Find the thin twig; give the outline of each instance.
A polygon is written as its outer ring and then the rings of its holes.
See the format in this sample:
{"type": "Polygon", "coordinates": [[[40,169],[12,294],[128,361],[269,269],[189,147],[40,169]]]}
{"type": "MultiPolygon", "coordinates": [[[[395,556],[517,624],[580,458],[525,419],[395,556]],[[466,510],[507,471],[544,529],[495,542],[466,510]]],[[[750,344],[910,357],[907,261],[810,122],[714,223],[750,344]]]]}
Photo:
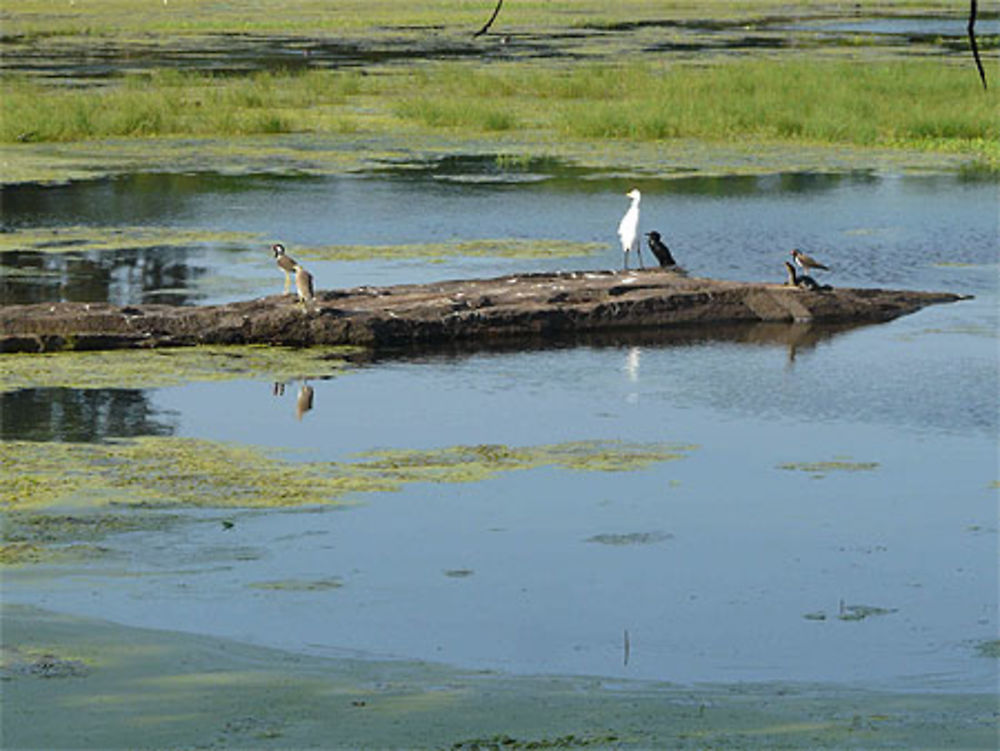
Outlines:
{"type": "Polygon", "coordinates": [[[479,37],[487,32],[497,17],[501,9],[504,0],[499,0],[491,16],[484,26],[472,36],[474,38],[479,37]]]}
{"type": "Polygon", "coordinates": [[[988,89],[986,75],[981,59],[975,34],[975,25],[977,13],[977,0],[970,0],[970,10],[967,31],[974,58],[984,90],[988,89]]]}
{"type": "Polygon", "coordinates": [[[624,631],[624,660],[623,664],[626,666],[628,665],[630,653],[630,644],[629,633],[626,628],[624,631]]]}

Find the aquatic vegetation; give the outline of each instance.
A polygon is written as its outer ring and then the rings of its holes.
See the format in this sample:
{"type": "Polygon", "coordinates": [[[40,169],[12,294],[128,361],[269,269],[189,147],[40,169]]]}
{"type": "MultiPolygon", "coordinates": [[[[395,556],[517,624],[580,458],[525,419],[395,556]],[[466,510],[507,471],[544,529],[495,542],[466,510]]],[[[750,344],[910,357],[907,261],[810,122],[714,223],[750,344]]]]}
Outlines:
{"type": "Polygon", "coordinates": [[[791,462],[778,465],[779,470],[800,471],[813,474],[820,477],[829,472],[857,472],[872,471],[878,469],[880,465],[878,462],[858,462],[840,459],[831,461],[809,462],[791,462]]]}
{"type": "Polygon", "coordinates": [[[64,563],[72,561],[78,561],[101,556],[105,551],[97,545],[78,544],[59,546],[16,542],[0,544],[0,566],[14,566],[43,563],[64,563]]]}
{"type": "Polygon", "coordinates": [[[655,544],[655,543],[673,539],[673,534],[660,531],[654,531],[650,532],[642,532],[618,534],[619,533],[604,533],[592,536],[585,541],[589,542],[617,546],[655,544]]]}
{"type": "Polygon", "coordinates": [[[895,608],[885,608],[876,606],[860,605],[842,605],[837,618],[843,621],[859,621],[864,620],[870,617],[888,615],[899,611],[895,608]]]}
{"type": "Polygon", "coordinates": [[[351,466],[363,468],[366,473],[405,482],[474,482],[489,478],[503,471],[530,469],[547,466],[565,469],[612,472],[639,470],[655,464],[684,458],[696,446],[676,444],[646,444],[615,441],[579,441],[531,447],[510,447],[499,445],[459,446],[433,450],[395,450],[366,452],[356,455],[362,462],[351,466]]]}
{"type": "Polygon", "coordinates": [[[513,751],[555,749],[576,749],[594,746],[615,748],[624,740],[613,733],[596,734],[568,734],[551,738],[519,739],[506,734],[495,735],[487,738],[479,738],[462,740],[451,745],[452,751],[513,751]]]}
{"type": "Polygon", "coordinates": [[[223,245],[243,247],[250,242],[259,241],[260,235],[248,232],[228,232],[201,230],[183,230],[166,227],[119,226],[111,227],[72,226],[19,228],[0,234],[0,252],[19,251],[31,251],[51,253],[106,251],[172,247],[188,247],[202,245],[223,245]]]}
{"type": "Polygon", "coordinates": [[[326,378],[343,372],[348,365],[345,357],[356,350],[352,348],[332,347],[295,348],[260,345],[236,346],[204,346],[162,349],[0,354],[0,393],[25,388],[156,388],[178,385],[186,382],[249,379],[282,381],[305,378],[326,378]]]}
{"type": "Polygon", "coordinates": [[[503,472],[550,466],[579,471],[628,471],[682,458],[694,447],[669,444],[640,444],[611,441],[586,441],[530,447],[460,446],[418,451],[391,450],[362,453],[351,462],[294,462],[269,448],[176,437],[144,437],[97,444],[3,442],[0,466],[6,481],[0,489],[0,509],[17,511],[69,507],[121,506],[147,508],[190,507],[281,507],[345,503],[355,494],[398,490],[408,483],[423,482],[449,483],[482,481],[503,472]]]}
{"type": "Polygon", "coordinates": [[[772,142],[833,144],[955,151],[986,165],[1000,162],[1000,126],[994,116],[1000,94],[982,92],[964,69],[938,61],[862,62],[792,59],[780,61],[724,61],[705,66],[640,61],[626,66],[605,62],[565,69],[520,63],[491,64],[455,62],[386,71],[378,76],[361,77],[357,72],[312,70],[299,73],[260,73],[228,80],[201,74],[161,73],[126,77],[121,85],[107,89],[65,89],[44,87],[20,75],[0,79],[0,93],[19,117],[0,121],[0,141],[7,143],[180,135],[224,136],[302,132],[375,134],[445,130],[465,137],[517,133],[546,134],[549,138],[638,142],[690,139],[726,141],[736,138],[772,142]]]}
{"type": "Polygon", "coordinates": [[[252,582],[246,585],[250,588],[255,589],[275,591],[316,592],[338,589],[343,586],[342,580],[336,577],[313,580],[295,579],[275,580],[252,582]]]}
{"type": "Polygon", "coordinates": [[[576,242],[566,240],[544,239],[501,238],[451,242],[380,246],[360,245],[337,245],[314,247],[304,247],[296,250],[297,255],[324,261],[352,261],[376,258],[406,258],[411,259],[424,258],[431,259],[455,256],[468,257],[529,258],[557,258],[587,256],[607,249],[606,243],[576,242]]]}
{"type": "Polygon", "coordinates": [[[1000,640],[986,640],[976,644],[976,651],[979,656],[989,658],[1000,659],[1000,640]]]}

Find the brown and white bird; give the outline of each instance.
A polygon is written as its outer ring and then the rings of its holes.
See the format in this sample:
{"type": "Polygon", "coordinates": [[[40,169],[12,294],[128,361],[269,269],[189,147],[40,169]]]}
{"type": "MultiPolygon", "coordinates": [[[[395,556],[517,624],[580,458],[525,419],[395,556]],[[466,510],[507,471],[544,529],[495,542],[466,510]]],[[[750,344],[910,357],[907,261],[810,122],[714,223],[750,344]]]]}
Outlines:
{"type": "Polygon", "coordinates": [[[802,270],[808,274],[812,270],[817,269],[829,271],[829,267],[819,262],[810,256],[803,253],[797,249],[793,249],[791,254],[795,262],[802,270]]]}
{"type": "Polygon", "coordinates": [[[297,264],[294,267],[296,288],[299,302],[303,303],[304,307],[308,310],[314,307],[315,303],[315,299],[313,278],[312,274],[303,267],[297,264]]]}
{"type": "Polygon", "coordinates": [[[822,289],[818,283],[810,276],[805,274],[801,276],[798,276],[793,265],[785,260],[784,265],[788,276],[787,285],[812,290],[817,290],[822,289]]]}
{"type": "Polygon", "coordinates": [[[291,274],[294,273],[297,266],[297,262],[286,254],[285,247],[279,243],[272,245],[272,250],[277,266],[285,272],[285,279],[284,294],[289,294],[291,281],[291,274]]]}

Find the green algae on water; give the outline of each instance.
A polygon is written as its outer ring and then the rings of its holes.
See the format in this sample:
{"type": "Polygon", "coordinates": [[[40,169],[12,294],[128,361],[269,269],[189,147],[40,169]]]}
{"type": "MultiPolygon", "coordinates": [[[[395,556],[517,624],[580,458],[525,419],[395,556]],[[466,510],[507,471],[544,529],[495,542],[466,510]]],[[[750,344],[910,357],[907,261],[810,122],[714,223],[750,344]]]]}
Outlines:
{"type": "Polygon", "coordinates": [[[421,451],[391,450],[362,453],[350,462],[297,462],[284,459],[281,452],[270,448],[170,436],[110,441],[102,444],[44,444],[28,441],[4,441],[0,458],[0,468],[6,481],[0,488],[0,508],[10,510],[119,506],[149,508],[192,507],[267,508],[345,503],[352,494],[393,491],[415,482],[455,483],[478,482],[505,472],[549,466],[567,470],[616,472],[643,469],[651,465],[683,458],[692,446],[669,444],[644,444],[609,441],[583,441],[530,447],[460,446],[421,451]]]}
{"type": "Polygon", "coordinates": [[[227,346],[202,346],[143,350],[121,350],[45,353],[0,354],[0,393],[26,388],[154,388],[174,386],[193,381],[217,381],[241,379],[262,379],[282,381],[306,378],[328,377],[342,372],[346,366],[345,356],[357,350],[347,347],[325,347],[295,348],[265,345],[227,346]]]}
{"type": "Polygon", "coordinates": [[[141,226],[105,227],[66,226],[62,227],[50,227],[22,228],[0,234],[0,252],[19,251],[29,251],[50,253],[115,251],[170,247],[188,247],[200,245],[225,245],[242,247],[251,242],[260,242],[260,235],[256,233],[231,231],[183,230],[165,227],[141,226]]]}
{"type": "Polygon", "coordinates": [[[660,542],[673,539],[673,534],[661,531],[654,531],[650,532],[620,533],[604,533],[592,536],[585,541],[589,542],[617,546],[654,544],[660,542]]]}
{"type": "Polygon", "coordinates": [[[807,462],[791,462],[779,464],[777,468],[785,470],[806,472],[821,477],[830,472],[857,472],[874,471],[881,465],[877,462],[861,462],[842,460],[833,460],[831,461],[807,462]]]}
{"type": "Polygon", "coordinates": [[[341,588],[343,584],[342,580],[336,577],[317,579],[318,580],[296,579],[274,580],[252,582],[247,585],[249,588],[261,590],[277,591],[313,592],[333,590],[341,588]]]}
{"type": "Polygon", "coordinates": [[[986,640],[976,644],[976,652],[978,656],[987,658],[1000,659],[1000,640],[993,639],[995,640],[986,640]]]}

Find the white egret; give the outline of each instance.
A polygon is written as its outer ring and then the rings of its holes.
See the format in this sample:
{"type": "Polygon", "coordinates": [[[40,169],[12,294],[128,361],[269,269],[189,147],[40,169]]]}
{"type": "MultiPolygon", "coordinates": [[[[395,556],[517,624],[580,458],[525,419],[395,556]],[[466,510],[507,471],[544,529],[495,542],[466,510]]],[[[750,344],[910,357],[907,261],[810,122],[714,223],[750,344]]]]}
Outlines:
{"type": "Polygon", "coordinates": [[[639,205],[641,197],[639,190],[633,189],[626,194],[631,200],[631,204],[621,221],[618,228],[618,233],[624,255],[624,269],[628,271],[628,261],[630,251],[634,250],[638,257],[640,268],[643,268],[638,230],[639,226],[639,205]]]}

